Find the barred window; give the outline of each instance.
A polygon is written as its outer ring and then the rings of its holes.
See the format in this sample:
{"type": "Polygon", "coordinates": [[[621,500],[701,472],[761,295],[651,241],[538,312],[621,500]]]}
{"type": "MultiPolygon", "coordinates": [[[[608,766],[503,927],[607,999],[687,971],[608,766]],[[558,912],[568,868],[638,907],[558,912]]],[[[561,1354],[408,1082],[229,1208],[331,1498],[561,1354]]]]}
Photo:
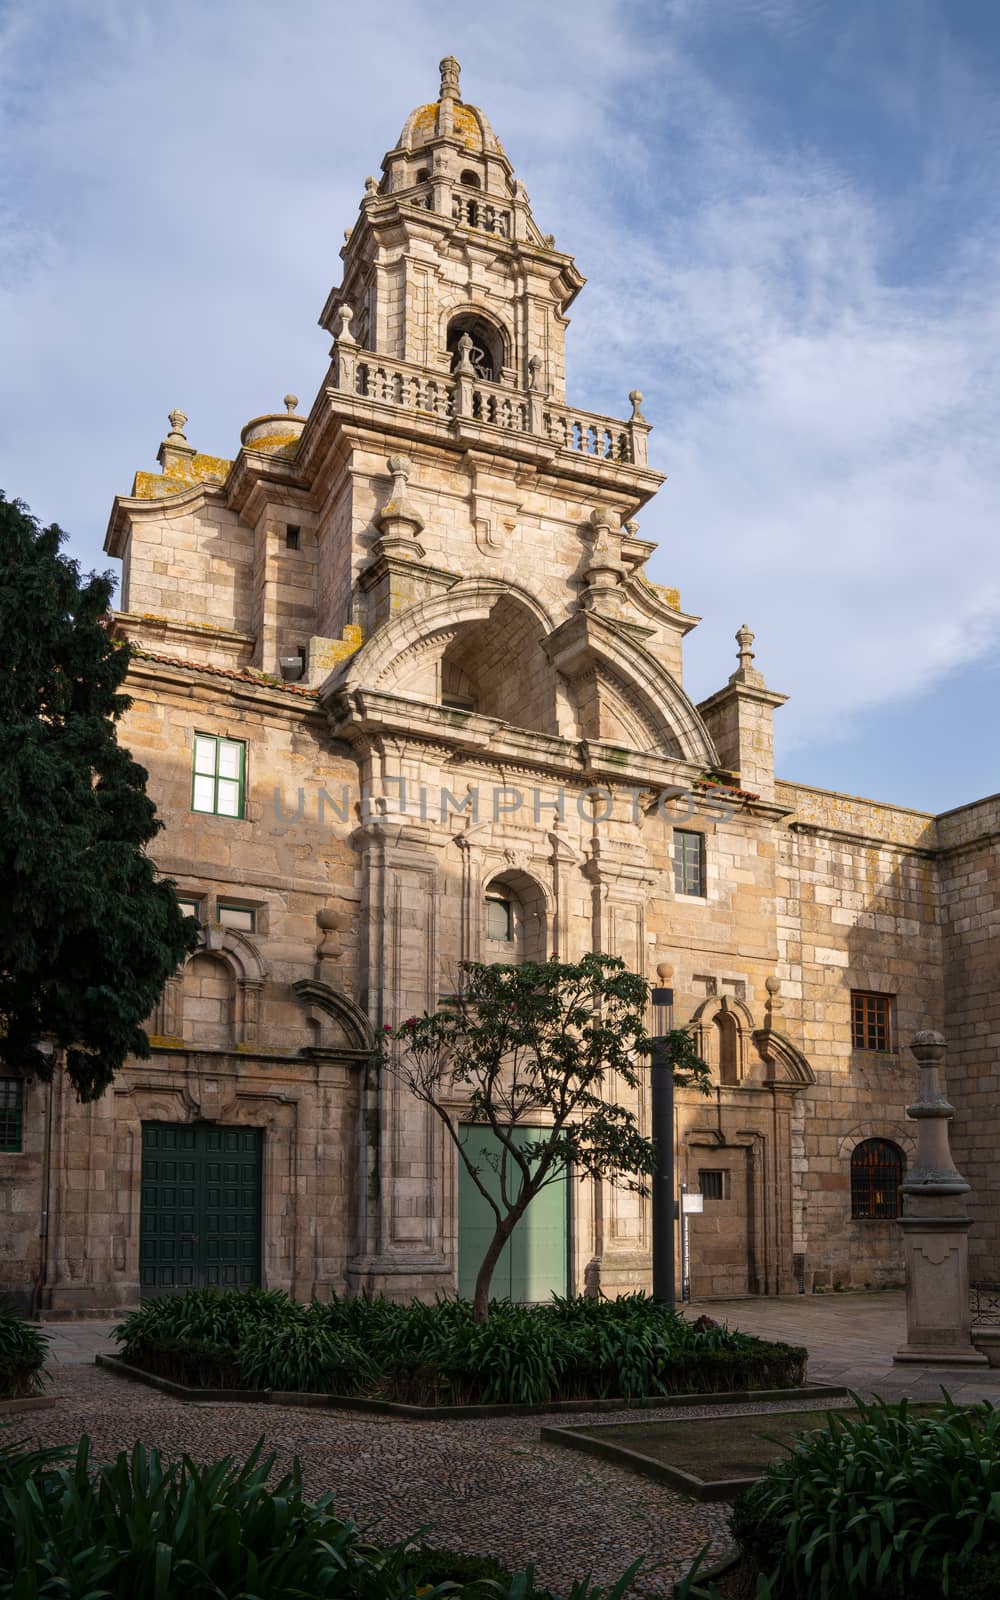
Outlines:
{"type": "Polygon", "coordinates": [[[23,1080],[14,1078],[0,1078],[0,1152],[20,1152],[23,1147],[23,1080]]]}
{"type": "Polygon", "coordinates": [[[851,991],[852,1044],[855,1049],[871,1051],[888,1052],[893,1049],[892,1034],[892,995],[862,991],[851,991]]]}
{"type": "Polygon", "coordinates": [[[674,885],[676,893],[701,897],[705,895],[704,837],[701,832],[675,829],[673,835],[673,853],[674,885]]]}
{"type": "Polygon", "coordinates": [[[903,1178],[905,1163],[903,1153],[892,1141],[873,1137],[856,1145],[851,1157],[851,1191],[852,1219],[896,1219],[900,1214],[900,1187],[903,1178]]]}

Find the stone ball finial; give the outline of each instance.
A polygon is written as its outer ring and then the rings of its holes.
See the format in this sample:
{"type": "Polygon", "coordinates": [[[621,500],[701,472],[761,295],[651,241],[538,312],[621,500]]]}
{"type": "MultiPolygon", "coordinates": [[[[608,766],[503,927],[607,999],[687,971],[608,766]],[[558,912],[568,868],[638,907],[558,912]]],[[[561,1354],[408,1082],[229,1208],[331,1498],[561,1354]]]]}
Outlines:
{"type": "Polygon", "coordinates": [[[946,1040],[942,1034],[934,1030],[919,1030],[911,1039],[909,1048],[920,1066],[936,1066],[943,1060],[946,1053],[946,1040]]]}
{"type": "Polygon", "coordinates": [[[629,393],[629,399],[632,405],[632,416],[630,420],[634,422],[644,422],[647,420],[643,416],[641,410],[641,405],[644,397],[642,392],[636,389],[629,393]]]}
{"type": "Polygon", "coordinates": [[[335,340],[339,343],[353,343],[353,338],[351,330],[351,323],[353,319],[353,309],[345,302],[339,306],[336,313],[337,325],[335,329],[335,340]]]}
{"type": "Polygon", "coordinates": [[[289,415],[294,413],[298,404],[298,396],[292,393],[287,393],[283,398],[283,403],[289,415]]]}
{"type": "Polygon", "coordinates": [[[393,478],[406,482],[412,470],[412,460],[406,455],[399,454],[387,457],[387,467],[393,478]]]}
{"type": "Polygon", "coordinates": [[[740,667],[745,669],[749,667],[754,658],[755,653],[752,648],[756,636],[745,622],[737,631],[735,636],[738,646],[738,656],[740,667]]]}
{"type": "Polygon", "coordinates": [[[461,67],[459,62],[454,56],[448,55],[439,62],[440,80],[440,99],[450,98],[460,99],[460,75],[461,67]]]}
{"type": "Polygon", "coordinates": [[[188,419],[186,414],[181,409],[174,409],[167,415],[171,426],[171,431],[168,437],[170,441],[178,440],[186,443],[186,437],[182,430],[188,419]]]}
{"type": "Polygon", "coordinates": [[[657,965],[656,972],[662,986],[669,986],[670,980],[673,976],[674,968],[671,964],[664,962],[657,965]]]}
{"type": "Polygon", "coordinates": [[[774,997],[780,994],[782,986],[782,980],[775,976],[770,976],[765,979],[765,987],[767,992],[770,996],[774,997]]]}

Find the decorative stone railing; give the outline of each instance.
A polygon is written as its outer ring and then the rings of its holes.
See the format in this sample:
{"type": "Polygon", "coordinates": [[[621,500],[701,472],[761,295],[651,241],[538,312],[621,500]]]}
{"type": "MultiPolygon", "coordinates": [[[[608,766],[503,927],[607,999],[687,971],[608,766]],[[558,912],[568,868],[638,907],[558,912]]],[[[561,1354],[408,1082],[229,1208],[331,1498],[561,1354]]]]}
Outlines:
{"type": "Polygon", "coordinates": [[[542,414],[543,431],[548,438],[562,448],[617,462],[631,462],[635,460],[630,427],[614,420],[560,408],[546,407],[542,414]]]}
{"type": "MultiPolygon", "coordinates": [[[[367,353],[360,353],[354,364],[354,392],[362,397],[408,410],[425,413],[444,419],[450,418],[453,413],[456,386],[452,381],[429,374],[423,369],[404,363],[388,361],[367,353]]],[[[342,389],[352,386],[341,381],[338,386],[342,389]]]]}
{"type": "Polygon", "coordinates": [[[365,351],[341,334],[333,347],[333,378],[335,389],[386,406],[449,423],[459,419],[513,433],[538,437],[561,450],[611,463],[646,466],[648,426],[639,410],[640,395],[633,391],[633,417],[626,422],[561,406],[533,389],[523,390],[486,381],[462,372],[447,376],[431,373],[425,368],[365,351]]]}
{"type": "MultiPolygon", "coordinates": [[[[528,398],[524,393],[480,380],[473,380],[468,384],[471,395],[471,415],[474,420],[487,423],[511,431],[528,432],[530,423],[528,398]]],[[[458,388],[464,399],[465,386],[459,379],[458,388]]]]}
{"type": "Polygon", "coordinates": [[[510,211],[496,204],[486,196],[477,192],[452,191],[452,219],[469,227],[505,238],[512,237],[512,217],[510,211]]]}

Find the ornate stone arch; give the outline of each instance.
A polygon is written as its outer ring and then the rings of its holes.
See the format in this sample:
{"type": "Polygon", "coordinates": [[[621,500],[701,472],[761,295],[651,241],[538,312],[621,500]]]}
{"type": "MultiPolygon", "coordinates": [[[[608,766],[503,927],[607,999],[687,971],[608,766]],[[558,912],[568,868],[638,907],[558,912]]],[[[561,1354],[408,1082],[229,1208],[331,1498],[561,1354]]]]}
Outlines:
{"type": "Polygon", "coordinates": [[[545,648],[556,668],[572,681],[594,672],[607,673],[620,692],[627,686],[629,704],[648,730],[646,752],[679,756],[705,767],[718,766],[718,756],[709,733],[694,704],[661,664],[627,630],[592,612],[580,612],[561,624],[545,641],[545,648]]]}
{"type": "Polygon", "coordinates": [[[807,1058],[785,1035],[770,1028],[765,1028],[753,1031],[752,1040],[761,1058],[771,1069],[771,1075],[768,1081],[772,1086],[794,1092],[815,1084],[816,1076],[807,1058]]]}
{"type": "Polygon", "coordinates": [[[537,598],[518,586],[494,579],[474,578],[455,584],[446,594],[438,595],[417,603],[387,620],[364,646],[344,663],[337,688],[349,691],[356,688],[375,688],[403,654],[419,643],[445,633],[453,633],[461,625],[488,619],[497,601],[506,596],[520,603],[532,614],[542,633],[547,634],[553,629],[551,619],[537,598]]]}
{"type": "Polygon", "coordinates": [[[302,979],[292,983],[292,989],[306,1011],[307,1017],[316,1029],[315,1049],[340,1055],[356,1055],[362,1062],[368,1059],[376,1047],[376,1037],[369,1017],[352,998],[329,984],[315,979],[302,979]]]}

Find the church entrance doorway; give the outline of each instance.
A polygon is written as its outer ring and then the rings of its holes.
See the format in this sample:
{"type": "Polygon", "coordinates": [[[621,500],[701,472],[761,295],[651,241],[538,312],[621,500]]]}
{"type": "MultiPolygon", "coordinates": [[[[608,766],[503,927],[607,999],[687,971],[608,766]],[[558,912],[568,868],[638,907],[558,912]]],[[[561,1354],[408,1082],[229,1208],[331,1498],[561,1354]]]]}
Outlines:
{"type": "MultiPolygon", "coordinates": [[[[565,1178],[540,1190],[516,1226],[499,1259],[491,1284],[491,1298],[507,1298],[516,1302],[547,1302],[553,1294],[566,1295],[568,1280],[568,1188],[565,1178]]],[[[495,1220],[492,1210],[467,1171],[464,1163],[459,1159],[458,1212],[458,1286],[461,1297],[473,1298],[477,1273],[494,1232],[495,1220]]],[[[496,1166],[503,1148],[490,1128],[464,1124],[462,1138],[491,1193],[499,1195],[500,1180],[496,1166]]],[[[514,1134],[520,1147],[536,1138],[545,1130],[521,1127],[514,1134]]]]}
{"type": "Polygon", "coordinates": [[[219,1127],[208,1124],[142,1124],[142,1168],[140,1230],[140,1292],[144,1299],[200,1287],[243,1288],[260,1285],[262,1137],[260,1129],[219,1127]]]}

